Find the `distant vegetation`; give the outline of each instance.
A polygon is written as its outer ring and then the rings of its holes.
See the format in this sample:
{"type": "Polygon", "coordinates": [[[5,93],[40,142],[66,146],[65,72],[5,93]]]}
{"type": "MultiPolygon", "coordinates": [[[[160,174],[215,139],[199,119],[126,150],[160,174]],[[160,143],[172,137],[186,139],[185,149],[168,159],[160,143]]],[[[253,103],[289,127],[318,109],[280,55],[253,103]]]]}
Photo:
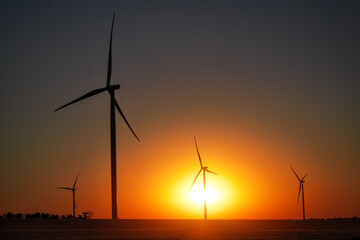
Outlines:
{"type": "Polygon", "coordinates": [[[354,217],[341,217],[325,218],[310,218],[310,220],[360,220],[360,217],[356,216],[352,216],[354,217]]]}
{"type": "MultiPolygon", "coordinates": [[[[30,214],[16,213],[8,212],[8,213],[0,215],[0,219],[72,219],[75,217],[74,216],[70,214],[68,215],[60,215],[56,214],[42,213],[38,212],[30,214]]],[[[91,219],[93,215],[93,212],[91,211],[85,211],[87,212],[82,212],[82,214],[77,216],[76,219],[91,219]]]]}
{"type": "MultiPolygon", "coordinates": [[[[66,215],[51,214],[47,213],[42,213],[38,212],[30,214],[16,213],[8,212],[8,213],[0,215],[0,219],[74,219],[73,215],[70,214],[66,215]]],[[[329,220],[327,221],[336,220],[350,220],[360,221],[360,217],[356,216],[352,216],[354,217],[343,217],[323,218],[312,218],[306,219],[310,221],[315,220],[329,220]]],[[[87,212],[82,212],[82,214],[77,216],[76,219],[92,219],[93,215],[94,215],[92,211],[85,211],[87,212]]],[[[288,220],[299,220],[297,219],[285,219],[288,220]]]]}

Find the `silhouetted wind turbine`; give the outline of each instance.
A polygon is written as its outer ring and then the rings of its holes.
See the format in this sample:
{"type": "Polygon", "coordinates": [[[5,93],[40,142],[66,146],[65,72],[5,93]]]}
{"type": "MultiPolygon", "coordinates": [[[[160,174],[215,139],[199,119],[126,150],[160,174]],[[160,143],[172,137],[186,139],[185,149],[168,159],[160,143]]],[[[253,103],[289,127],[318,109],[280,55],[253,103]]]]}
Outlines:
{"type": "Polygon", "coordinates": [[[194,134],[194,138],[197,152],[200,163],[200,170],[196,176],[188,192],[189,193],[193,186],[196,180],[201,172],[202,170],[203,172],[203,180],[204,198],[204,219],[207,220],[207,211],[206,194],[206,172],[212,173],[216,175],[218,175],[218,174],[209,170],[208,171],[208,167],[203,166],[200,154],[198,148],[195,135],[194,134]]]}
{"type": "Polygon", "coordinates": [[[305,220],[305,213],[304,196],[304,187],[303,183],[305,182],[305,177],[309,174],[307,174],[302,178],[300,179],[298,175],[296,173],[292,167],[291,166],[291,170],[292,170],[299,181],[300,185],[299,186],[299,191],[297,201],[297,206],[299,201],[300,195],[301,192],[302,194],[302,199],[303,215],[303,220],[305,220]]]}
{"type": "Polygon", "coordinates": [[[120,88],[120,84],[110,85],[111,74],[112,68],[112,58],[111,54],[112,50],[112,37],[115,14],[114,12],[112,21],[110,38],[110,42],[108,62],[107,76],[106,87],[93,90],[78,98],[56,109],[55,112],[65,107],[82,100],[103,92],[106,91],[110,94],[110,130],[111,152],[111,188],[112,210],[112,219],[117,219],[117,187],[116,164],[116,137],[115,114],[115,106],[118,111],[129,128],[138,141],[140,142],[139,138],[138,138],[125,117],[119,105],[116,100],[114,95],[114,91],[120,88]]]}
{"type": "Polygon", "coordinates": [[[75,197],[76,185],[80,172],[79,172],[77,176],[73,186],[72,188],[62,187],[58,187],[58,189],[71,190],[73,194],[73,217],[76,218],[75,211],[76,202],[75,201],[75,197]]]}

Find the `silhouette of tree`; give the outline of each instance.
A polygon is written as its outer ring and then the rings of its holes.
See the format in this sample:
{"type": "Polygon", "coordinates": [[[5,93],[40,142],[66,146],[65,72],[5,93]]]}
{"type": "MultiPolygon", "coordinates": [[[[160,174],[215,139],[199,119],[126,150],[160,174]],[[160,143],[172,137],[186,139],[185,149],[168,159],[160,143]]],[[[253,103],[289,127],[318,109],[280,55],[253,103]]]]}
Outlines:
{"type": "Polygon", "coordinates": [[[41,218],[44,219],[49,219],[50,217],[51,216],[47,213],[41,213],[41,218]]]}
{"type": "Polygon", "coordinates": [[[8,220],[9,219],[13,219],[14,218],[14,214],[13,214],[10,212],[8,212],[6,216],[8,220]]]}
{"type": "Polygon", "coordinates": [[[59,215],[55,214],[57,215],[51,214],[50,217],[50,219],[59,219],[59,215]]]}
{"type": "Polygon", "coordinates": [[[93,215],[93,212],[89,210],[88,211],[82,212],[84,220],[85,219],[91,219],[93,215]]]}
{"type": "Polygon", "coordinates": [[[40,218],[41,216],[40,212],[37,212],[33,214],[33,218],[40,218]]]}

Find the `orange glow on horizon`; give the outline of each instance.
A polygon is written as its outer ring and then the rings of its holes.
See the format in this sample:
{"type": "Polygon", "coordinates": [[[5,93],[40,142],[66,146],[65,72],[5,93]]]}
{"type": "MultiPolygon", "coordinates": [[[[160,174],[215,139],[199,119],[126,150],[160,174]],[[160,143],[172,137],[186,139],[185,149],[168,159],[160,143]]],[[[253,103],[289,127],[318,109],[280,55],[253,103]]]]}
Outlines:
{"type": "MultiPolygon", "coordinates": [[[[141,144],[131,140],[131,135],[119,127],[119,132],[117,145],[118,199],[118,217],[124,219],[203,219],[203,210],[201,197],[195,197],[196,201],[187,193],[199,169],[199,164],[193,137],[195,131],[199,148],[204,165],[220,175],[206,174],[207,190],[215,189],[218,197],[212,202],[208,199],[208,219],[278,219],[301,218],[301,207],[296,206],[298,182],[289,168],[291,164],[301,175],[309,173],[305,186],[306,217],[326,217],[339,216],[341,212],[350,216],[355,215],[351,209],[356,208],[356,201],[351,201],[346,205],[341,204],[350,193],[333,179],[329,180],[327,174],[333,170],[329,166],[327,172],[323,172],[322,166],[314,164],[319,156],[310,151],[306,151],[285,138],[250,124],[227,121],[228,125],[219,127],[223,119],[205,120],[201,118],[196,120],[171,121],[165,124],[160,124],[163,131],[156,131],[160,126],[144,130],[141,144]],[[332,197],[332,203],[323,200],[332,197]],[[200,126],[194,131],[193,125],[200,126]]],[[[75,155],[62,156],[66,158],[81,159],[78,167],[82,172],[78,181],[76,200],[78,213],[89,210],[93,211],[95,218],[111,218],[110,183],[110,167],[108,134],[98,140],[99,147],[96,153],[80,156],[80,150],[76,150],[75,155]]],[[[45,211],[52,212],[58,208],[58,214],[71,214],[71,195],[58,191],[55,187],[60,184],[72,184],[75,172],[71,172],[66,176],[60,176],[69,181],[57,181],[45,204],[35,203],[21,212],[45,211]]],[[[199,176],[192,190],[202,189],[202,176],[199,176]]]]}

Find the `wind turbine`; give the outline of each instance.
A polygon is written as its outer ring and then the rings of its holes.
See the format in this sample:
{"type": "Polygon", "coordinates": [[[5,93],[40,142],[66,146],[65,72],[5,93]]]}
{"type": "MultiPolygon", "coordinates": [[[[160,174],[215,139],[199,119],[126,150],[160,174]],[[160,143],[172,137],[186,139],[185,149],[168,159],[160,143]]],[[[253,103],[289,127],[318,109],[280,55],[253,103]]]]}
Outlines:
{"type": "Polygon", "coordinates": [[[203,171],[203,180],[204,198],[204,220],[207,220],[207,211],[206,194],[206,172],[212,173],[216,175],[218,175],[218,174],[209,170],[208,171],[208,167],[203,166],[200,154],[198,148],[195,135],[194,134],[194,139],[197,152],[200,164],[200,168],[201,167],[192,184],[188,192],[189,193],[193,186],[200,173],[203,171]]]}
{"type": "Polygon", "coordinates": [[[296,173],[292,167],[291,166],[291,170],[292,170],[299,181],[300,185],[299,186],[299,191],[297,200],[297,204],[298,206],[300,195],[301,192],[302,194],[302,199],[303,215],[303,220],[305,220],[305,213],[304,196],[304,187],[303,183],[305,182],[305,177],[309,174],[307,174],[302,178],[300,179],[298,175],[296,173]]]}
{"type": "Polygon", "coordinates": [[[115,14],[114,12],[112,21],[110,39],[109,54],[108,61],[106,87],[93,90],[74,100],[56,109],[55,112],[63,108],[72,104],[90,97],[103,92],[106,91],[110,94],[110,125],[111,159],[111,189],[112,211],[112,219],[117,219],[117,187],[116,164],[116,136],[115,113],[115,106],[118,111],[125,122],[137,140],[140,142],[139,138],[137,136],[131,127],[127,120],[114,96],[114,91],[120,88],[120,84],[110,85],[112,66],[112,54],[111,56],[112,48],[112,37],[115,14]]]}
{"type": "Polygon", "coordinates": [[[74,184],[72,188],[64,187],[58,187],[58,189],[71,190],[73,194],[73,217],[76,218],[75,211],[75,205],[76,207],[75,198],[76,184],[79,176],[80,172],[79,172],[75,180],[74,184]]]}

